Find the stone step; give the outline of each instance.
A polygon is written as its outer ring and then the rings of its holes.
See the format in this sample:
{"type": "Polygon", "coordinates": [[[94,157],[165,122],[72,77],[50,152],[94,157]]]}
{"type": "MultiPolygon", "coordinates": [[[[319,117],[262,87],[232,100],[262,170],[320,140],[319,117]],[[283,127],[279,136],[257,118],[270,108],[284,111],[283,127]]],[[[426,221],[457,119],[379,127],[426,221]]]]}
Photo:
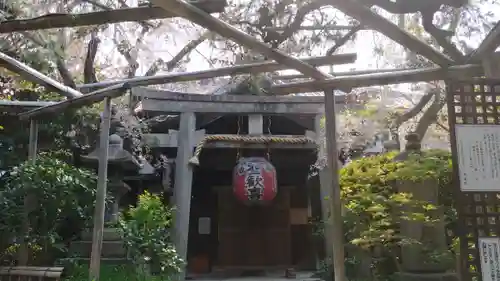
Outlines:
{"type": "MultiPolygon", "coordinates": [[[[122,241],[103,241],[102,248],[101,257],[106,258],[115,258],[117,257],[122,258],[126,257],[126,249],[122,241]]],[[[69,251],[69,255],[82,258],[90,258],[92,249],[92,241],[73,241],[70,246],[69,251]]]]}
{"type": "MultiPolygon", "coordinates": [[[[122,238],[120,232],[120,230],[116,228],[107,228],[107,227],[103,229],[103,241],[120,241],[122,238]]],[[[93,235],[93,230],[91,229],[87,229],[83,231],[81,235],[82,241],[92,241],[93,235]]]]}

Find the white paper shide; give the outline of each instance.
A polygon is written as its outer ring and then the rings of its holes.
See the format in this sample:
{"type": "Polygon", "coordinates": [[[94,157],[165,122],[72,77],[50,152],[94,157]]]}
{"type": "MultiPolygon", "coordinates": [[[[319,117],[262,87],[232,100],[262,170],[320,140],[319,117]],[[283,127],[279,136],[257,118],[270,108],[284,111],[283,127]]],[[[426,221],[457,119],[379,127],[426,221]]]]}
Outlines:
{"type": "Polygon", "coordinates": [[[456,125],[455,128],[459,172],[460,184],[461,191],[500,191],[500,125],[456,125]]]}
{"type": "Polygon", "coordinates": [[[478,240],[479,252],[481,264],[482,281],[500,281],[500,238],[496,237],[488,237],[486,238],[479,238],[478,240]]]}

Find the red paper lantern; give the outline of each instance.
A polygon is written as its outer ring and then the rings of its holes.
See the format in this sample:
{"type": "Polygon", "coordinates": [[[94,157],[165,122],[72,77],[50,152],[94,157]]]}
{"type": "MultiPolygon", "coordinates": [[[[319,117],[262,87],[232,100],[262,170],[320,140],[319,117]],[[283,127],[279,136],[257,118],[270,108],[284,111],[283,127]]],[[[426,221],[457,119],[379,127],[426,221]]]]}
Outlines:
{"type": "Polygon", "coordinates": [[[276,197],[277,191],[277,180],[275,167],[264,158],[260,157],[251,157],[249,158],[240,158],[234,170],[233,179],[233,191],[238,200],[248,204],[264,204],[270,202],[276,197]]]}

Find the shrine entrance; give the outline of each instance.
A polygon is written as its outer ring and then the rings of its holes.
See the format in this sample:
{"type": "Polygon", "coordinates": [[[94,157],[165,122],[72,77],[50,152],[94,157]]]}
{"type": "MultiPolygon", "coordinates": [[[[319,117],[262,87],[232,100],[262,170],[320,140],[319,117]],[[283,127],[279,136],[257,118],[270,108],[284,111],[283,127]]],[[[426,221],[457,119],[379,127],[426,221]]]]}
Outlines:
{"type": "Polygon", "coordinates": [[[223,203],[218,205],[218,231],[219,241],[217,267],[224,268],[234,268],[244,270],[258,270],[280,268],[286,268],[292,266],[291,247],[290,198],[290,188],[281,186],[277,195],[272,204],[265,206],[247,206],[238,201],[234,195],[231,186],[217,187],[218,202],[223,203]]]}
{"type": "Polygon", "coordinates": [[[142,109],[153,114],[163,113],[150,128],[150,133],[144,135],[144,142],[157,153],[176,160],[167,162],[163,177],[172,175],[173,184],[164,179],[164,188],[172,191],[168,202],[175,206],[174,235],[177,250],[187,262],[187,271],[192,278],[203,277],[231,278],[244,275],[263,276],[283,276],[285,269],[291,269],[308,271],[316,269],[317,260],[325,256],[320,249],[325,247],[322,242],[313,240],[313,226],[308,219],[319,218],[326,214],[327,206],[320,193],[326,196],[325,185],[308,179],[311,167],[317,160],[320,146],[321,122],[324,106],[322,97],[298,96],[280,97],[245,95],[190,95],[168,92],[145,88],[134,88],[132,94],[143,99],[141,103],[142,109]],[[241,158],[252,158],[263,165],[259,172],[265,183],[248,188],[246,178],[258,170],[245,171],[237,175],[233,184],[233,170],[241,158]],[[178,109],[178,101],[185,101],[180,114],[173,117],[165,114],[178,109]],[[170,163],[174,164],[174,173],[170,173],[170,163]],[[270,169],[264,162],[272,164],[270,169]],[[169,106],[176,103],[175,109],[169,106]]]}
{"type": "MultiPolygon", "coordinates": [[[[309,198],[307,186],[308,168],[314,161],[316,156],[314,150],[280,150],[272,151],[272,163],[276,166],[278,178],[278,191],[274,200],[269,204],[261,206],[247,206],[236,198],[232,186],[232,171],[231,167],[235,165],[236,149],[211,149],[205,151],[199,162],[205,163],[194,171],[188,250],[188,271],[193,276],[209,273],[228,277],[247,275],[259,276],[272,272],[283,273],[286,268],[315,269],[315,256],[313,252],[311,227],[308,223],[309,211],[309,198]],[[290,156],[283,158],[286,154],[295,156],[299,161],[292,162],[290,156]],[[212,160],[208,159],[216,155],[220,156],[212,160]],[[285,166],[283,162],[290,163],[285,166]],[[218,165],[214,162],[218,159],[218,165]]],[[[259,153],[258,149],[247,153],[259,153]]]]}

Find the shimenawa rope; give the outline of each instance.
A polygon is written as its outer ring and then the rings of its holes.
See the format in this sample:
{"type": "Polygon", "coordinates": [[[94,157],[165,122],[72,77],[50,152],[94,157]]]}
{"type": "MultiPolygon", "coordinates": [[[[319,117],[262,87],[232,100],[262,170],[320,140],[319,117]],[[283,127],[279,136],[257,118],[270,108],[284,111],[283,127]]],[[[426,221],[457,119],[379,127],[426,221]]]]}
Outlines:
{"type": "Polygon", "coordinates": [[[295,136],[290,138],[281,137],[265,136],[252,136],[232,135],[213,135],[211,136],[206,136],[203,140],[199,142],[195,149],[194,156],[190,159],[189,163],[193,165],[199,165],[199,156],[204,146],[209,142],[221,141],[239,143],[264,144],[276,143],[291,144],[306,144],[311,143],[315,144],[316,142],[310,138],[306,137],[299,136],[295,136]]]}

